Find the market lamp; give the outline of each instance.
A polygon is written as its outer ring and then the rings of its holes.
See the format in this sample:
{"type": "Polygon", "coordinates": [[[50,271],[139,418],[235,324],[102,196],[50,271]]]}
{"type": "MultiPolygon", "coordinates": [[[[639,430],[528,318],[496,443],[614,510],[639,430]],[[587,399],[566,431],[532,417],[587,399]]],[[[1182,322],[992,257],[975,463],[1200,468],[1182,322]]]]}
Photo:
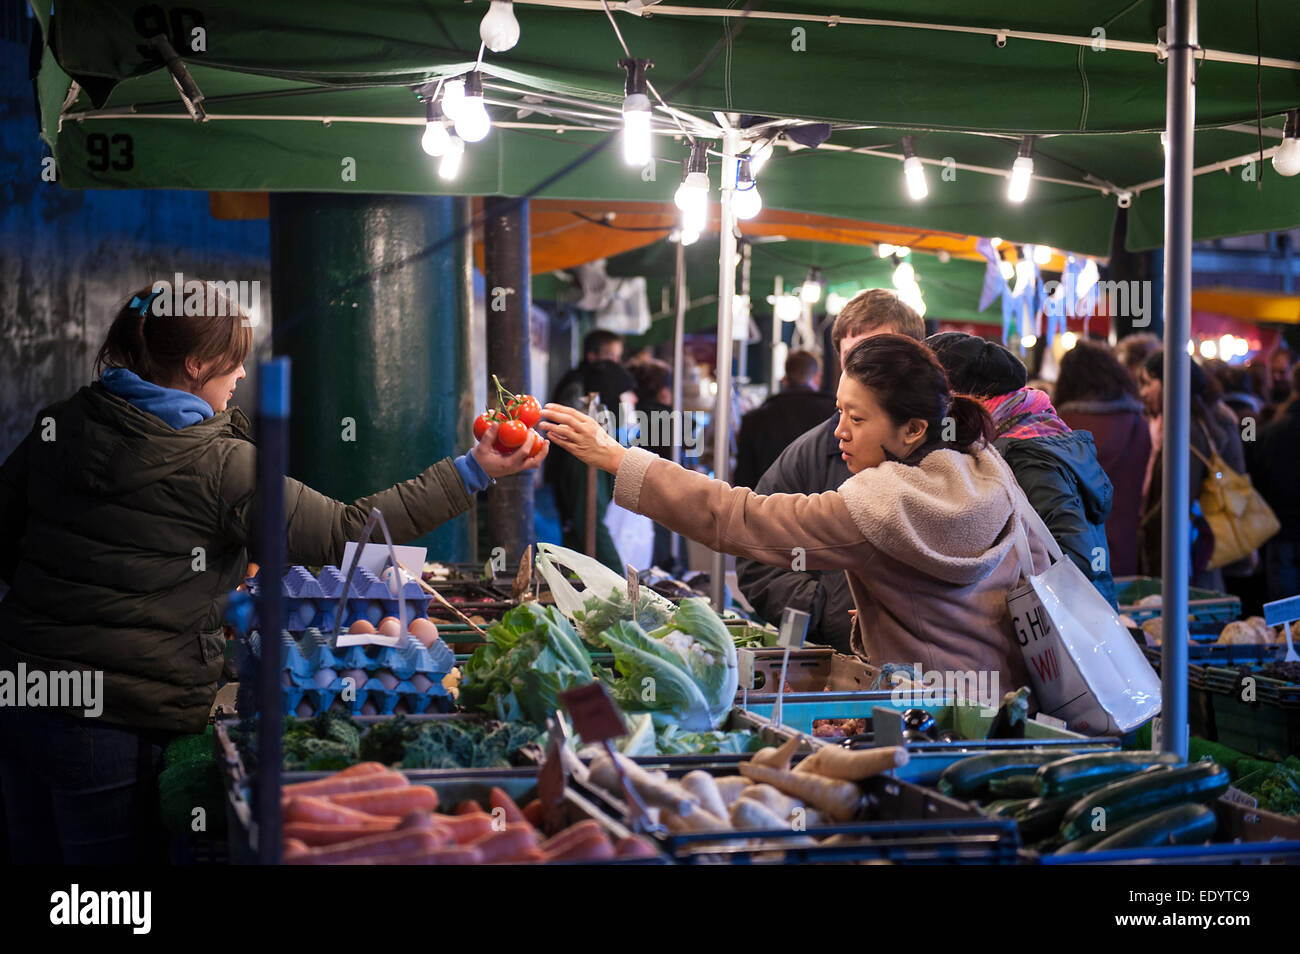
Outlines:
{"type": "Polygon", "coordinates": [[[682,212],[682,232],[702,233],[707,223],[709,186],[707,147],[703,141],[692,142],[690,156],[685,167],[683,179],[675,194],[675,203],[682,212]]]}
{"type": "Polygon", "coordinates": [[[1027,135],[1022,138],[1017,157],[1014,161],[1010,175],[1007,196],[1008,200],[1014,203],[1021,203],[1026,199],[1034,168],[1033,160],[1031,155],[1033,139],[1033,135],[1027,135]]]}
{"type": "Polygon", "coordinates": [[[448,120],[456,121],[464,104],[466,84],[464,76],[457,76],[444,81],[441,99],[443,114],[448,120]]]}
{"type": "Polygon", "coordinates": [[[911,199],[918,201],[925,198],[928,194],[928,187],[922,162],[915,154],[914,147],[914,138],[909,135],[902,138],[902,147],[904,155],[903,166],[904,177],[908,193],[911,199]]]}
{"type": "Polygon", "coordinates": [[[491,121],[485,106],[481,71],[474,70],[466,74],[464,84],[464,96],[454,120],[457,135],[465,142],[478,142],[486,137],[491,128],[491,121]]]}
{"type": "Polygon", "coordinates": [[[647,91],[646,70],[654,65],[650,59],[633,59],[620,60],[618,64],[626,70],[625,93],[622,110],[624,124],[623,133],[623,153],[625,162],[631,166],[644,167],[650,163],[653,157],[652,152],[651,104],[647,91]]]}
{"type": "Polygon", "coordinates": [[[435,158],[443,156],[447,149],[451,139],[440,102],[430,98],[426,103],[426,128],[421,139],[421,147],[426,154],[435,158]]]}
{"type": "Polygon", "coordinates": [[[771,157],[774,151],[774,139],[767,139],[760,144],[750,149],[751,170],[752,174],[756,176],[771,157]]]}
{"type": "Polygon", "coordinates": [[[762,201],[751,168],[751,160],[747,157],[738,157],[738,162],[736,187],[732,207],[738,219],[746,220],[752,219],[761,211],[762,201]]]}
{"type": "Polygon", "coordinates": [[[488,11],[481,20],[479,32],[482,41],[488,50],[497,53],[508,51],[516,45],[520,36],[520,26],[514,14],[512,0],[492,0],[488,11]]]}
{"type": "Polygon", "coordinates": [[[807,277],[800,288],[800,298],[805,304],[814,305],[820,301],[822,293],[820,270],[814,267],[810,269],[807,277]]]}
{"type": "Polygon", "coordinates": [[[1287,111],[1284,126],[1284,137],[1273,156],[1272,163],[1276,172],[1285,177],[1291,177],[1300,174],[1300,108],[1287,111]]]}
{"type": "Polygon", "coordinates": [[[445,181],[456,180],[460,170],[465,149],[464,142],[459,136],[451,135],[448,140],[447,146],[440,158],[438,169],[439,178],[445,181]]]}

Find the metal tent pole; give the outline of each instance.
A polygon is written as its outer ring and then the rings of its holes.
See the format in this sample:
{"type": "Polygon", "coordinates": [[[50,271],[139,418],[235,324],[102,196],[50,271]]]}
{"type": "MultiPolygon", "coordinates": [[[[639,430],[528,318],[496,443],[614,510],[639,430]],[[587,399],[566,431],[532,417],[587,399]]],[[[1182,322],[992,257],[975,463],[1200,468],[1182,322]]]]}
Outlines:
{"type": "Polygon", "coordinates": [[[1190,357],[1186,351],[1190,335],[1191,255],[1194,120],[1195,116],[1194,63],[1197,39],[1197,0],[1167,0],[1167,116],[1168,152],[1166,162],[1165,209],[1165,322],[1162,492],[1163,496],[1162,613],[1164,618],[1161,667],[1163,700],[1161,750],[1187,757],[1188,702],[1187,697],[1190,506],[1189,469],[1190,423],[1190,357]]]}
{"type": "MultiPolygon", "coordinates": [[[[683,408],[684,330],[687,301],[685,245],[679,240],[676,247],[675,280],[675,320],[673,344],[672,413],[673,426],[672,443],[672,460],[679,465],[683,464],[683,444],[686,437],[685,412],[683,408]]],[[[684,565],[682,537],[674,532],[671,536],[671,554],[679,566],[684,565]]],[[[694,434],[689,437],[694,441],[694,434]]]]}
{"type": "MultiPolygon", "coordinates": [[[[737,256],[733,202],[734,189],[727,187],[724,171],[720,208],[720,245],[716,371],[717,389],[714,419],[714,474],[720,480],[727,481],[729,477],[730,436],[732,339],[733,310],[737,256]]],[[[722,553],[715,553],[712,561],[711,594],[715,610],[722,612],[724,605],[726,556],[722,553]]],[[[737,156],[740,139],[739,132],[730,127],[723,135],[724,157],[737,156]]]]}

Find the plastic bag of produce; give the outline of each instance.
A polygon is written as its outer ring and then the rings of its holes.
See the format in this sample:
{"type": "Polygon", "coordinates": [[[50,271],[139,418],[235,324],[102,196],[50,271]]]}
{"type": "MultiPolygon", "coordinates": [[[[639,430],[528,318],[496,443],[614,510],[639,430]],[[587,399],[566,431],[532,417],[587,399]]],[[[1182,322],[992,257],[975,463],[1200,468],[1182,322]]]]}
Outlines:
{"type": "Polygon", "coordinates": [[[1131,731],[1161,712],[1160,680],[1115,611],[1070,559],[1065,558],[1054,538],[1017,486],[1014,492],[1017,511],[1016,546],[1021,565],[1022,585],[1007,596],[1014,630],[1028,667],[1032,686],[1042,711],[1065,721],[1069,730],[1089,735],[1111,735],[1131,731]],[[1027,533],[1034,533],[1050,555],[1050,566],[1036,574],[1027,533]]]}

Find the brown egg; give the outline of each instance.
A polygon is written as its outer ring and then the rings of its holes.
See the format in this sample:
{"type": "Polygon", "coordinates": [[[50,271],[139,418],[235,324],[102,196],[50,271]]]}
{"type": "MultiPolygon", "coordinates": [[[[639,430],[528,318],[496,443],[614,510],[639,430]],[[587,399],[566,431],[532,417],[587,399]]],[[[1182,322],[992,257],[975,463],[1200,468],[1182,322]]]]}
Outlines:
{"type": "Polygon", "coordinates": [[[385,669],[376,671],[375,676],[386,690],[392,690],[396,688],[399,683],[399,681],[392,671],[385,669]]]}
{"type": "Polygon", "coordinates": [[[400,636],[402,631],[400,621],[397,617],[390,616],[382,618],[378,626],[378,634],[392,638],[400,636]]]}
{"type": "Polygon", "coordinates": [[[314,709],[310,703],[304,700],[296,707],[295,713],[297,718],[306,719],[313,717],[314,713],[314,709]]]}
{"type": "Polygon", "coordinates": [[[375,634],[375,628],[367,619],[358,619],[351,624],[348,632],[351,634],[375,634]]]}
{"type": "Polygon", "coordinates": [[[428,619],[423,617],[412,620],[409,630],[411,635],[427,649],[440,637],[436,625],[428,619]]]}

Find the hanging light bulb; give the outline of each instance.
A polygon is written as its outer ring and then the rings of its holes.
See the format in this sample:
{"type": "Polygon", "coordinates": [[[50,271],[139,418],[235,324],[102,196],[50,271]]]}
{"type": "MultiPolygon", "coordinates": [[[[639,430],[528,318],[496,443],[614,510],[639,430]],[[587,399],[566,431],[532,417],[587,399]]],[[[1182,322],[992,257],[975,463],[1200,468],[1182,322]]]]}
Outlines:
{"type": "Polygon", "coordinates": [[[443,115],[453,122],[457,120],[464,103],[465,93],[465,76],[460,76],[445,80],[443,88],[441,99],[443,115]]]}
{"type": "Polygon", "coordinates": [[[896,253],[897,247],[889,243],[879,243],[876,248],[876,253],[879,258],[890,258],[896,253]]]}
{"type": "Polygon", "coordinates": [[[732,208],[738,218],[744,220],[752,219],[761,211],[762,201],[751,171],[751,160],[747,157],[739,157],[738,164],[736,189],[732,201],[732,208]]]}
{"type": "Polygon", "coordinates": [[[1287,112],[1284,127],[1284,138],[1271,160],[1277,174],[1288,177],[1300,174],[1300,109],[1287,112]]]}
{"type": "Polygon", "coordinates": [[[751,163],[751,173],[756,176],[762,168],[771,157],[774,151],[774,139],[769,139],[764,141],[756,147],[752,147],[750,151],[751,163]]]}
{"type": "Polygon", "coordinates": [[[775,314],[782,322],[797,322],[802,313],[802,305],[799,297],[794,295],[782,295],[777,297],[774,303],[775,314]]]}
{"type": "Polygon", "coordinates": [[[993,248],[998,248],[1002,244],[1003,240],[999,237],[993,237],[989,240],[993,248]]]}
{"type": "Polygon", "coordinates": [[[916,284],[915,279],[915,271],[912,265],[906,262],[897,265],[892,274],[892,282],[895,288],[901,291],[907,289],[916,284]]]}
{"type": "Polygon", "coordinates": [[[840,313],[849,300],[848,298],[837,293],[832,292],[827,295],[826,304],[826,311],[829,316],[834,317],[840,313]]]}
{"type": "Polygon", "coordinates": [[[806,279],[801,286],[800,297],[803,302],[812,305],[821,300],[822,289],[820,277],[820,271],[816,268],[811,268],[806,279]]]}
{"type": "Polygon", "coordinates": [[[1037,336],[1031,333],[1024,335],[1021,339],[1021,344],[1026,349],[1031,349],[1035,347],[1037,343],[1037,336]]]}
{"type": "Polygon", "coordinates": [[[1217,343],[1212,339],[1206,339],[1201,342],[1199,350],[1202,357],[1207,360],[1216,358],[1220,352],[1217,343]]]}
{"type": "Polygon", "coordinates": [[[684,246],[689,246],[695,243],[699,238],[701,234],[697,231],[683,229],[678,232],[680,244],[684,246]]]}
{"type": "Polygon", "coordinates": [[[516,45],[520,36],[520,26],[514,15],[512,0],[492,0],[488,11],[480,23],[480,37],[487,49],[495,53],[508,51],[516,45]]]}
{"type": "Polygon", "coordinates": [[[894,246],[893,254],[900,258],[905,258],[909,256],[911,252],[910,246],[894,246]]]}
{"type": "Polygon", "coordinates": [[[1052,261],[1052,248],[1044,245],[1035,245],[1033,251],[1033,259],[1035,263],[1040,266],[1047,266],[1052,261]]]}
{"type": "Polygon", "coordinates": [[[1027,196],[1034,168],[1034,164],[1031,155],[1033,136],[1027,135],[1022,138],[1017,158],[1013,164],[1010,176],[1007,195],[1009,201],[1016,203],[1023,202],[1027,196]]]}
{"type": "Polygon", "coordinates": [[[464,153],[464,141],[456,135],[449,136],[447,145],[439,160],[438,173],[439,177],[444,180],[454,180],[459,173],[464,153]]]}
{"type": "Polygon", "coordinates": [[[624,123],[623,136],[623,153],[625,162],[631,166],[644,167],[652,161],[651,103],[647,93],[646,70],[654,65],[649,59],[625,59],[618,62],[627,72],[625,84],[625,98],[622,109],[624,123]]]}
{"type": "Polygon", "coordinates": [[[918,201],[925,198],[928,193],[928,187],[922,162],[915,154],[913,137],[909,135],[902,138],[902,147],[904,155],[903,168],[906,186],[911,199],[918,201]]]}
{"type": "Polygon", "coordinates": [[[482,82],[482,75],[478,70],[466,74],[463,100],[455,120],[456,131],[460,138],[466,142],[478,142],[486,137],[491,128],[491,121],[485,107],[482,82]]]}
{"type": "Polygon", "coordinates": [[[1066,351],[1071,350],[1078,344],[1078,338],[1077,334],[1071,331],[1066,331],[1061,336],[1061,343],[1062,349],[1066,351]]]}
{"type": "Polygon", "coordinates": [[[426,154],[432,157],[440,157],[445,153],[451,137],[448,133],[441,106],[438,101],[431,99],[426,102],[426,128],[421,139],[421,145],[426,154]]]}
{"type": "Polygon", "coordinates": [[[675,194],[675,203],[682,212],[682,231],[703,232],[707,222],[709,189],[707,147],[704,142],[698,141],[692,144],[690,156],[687,162],[682,182],[675,194]]]}

